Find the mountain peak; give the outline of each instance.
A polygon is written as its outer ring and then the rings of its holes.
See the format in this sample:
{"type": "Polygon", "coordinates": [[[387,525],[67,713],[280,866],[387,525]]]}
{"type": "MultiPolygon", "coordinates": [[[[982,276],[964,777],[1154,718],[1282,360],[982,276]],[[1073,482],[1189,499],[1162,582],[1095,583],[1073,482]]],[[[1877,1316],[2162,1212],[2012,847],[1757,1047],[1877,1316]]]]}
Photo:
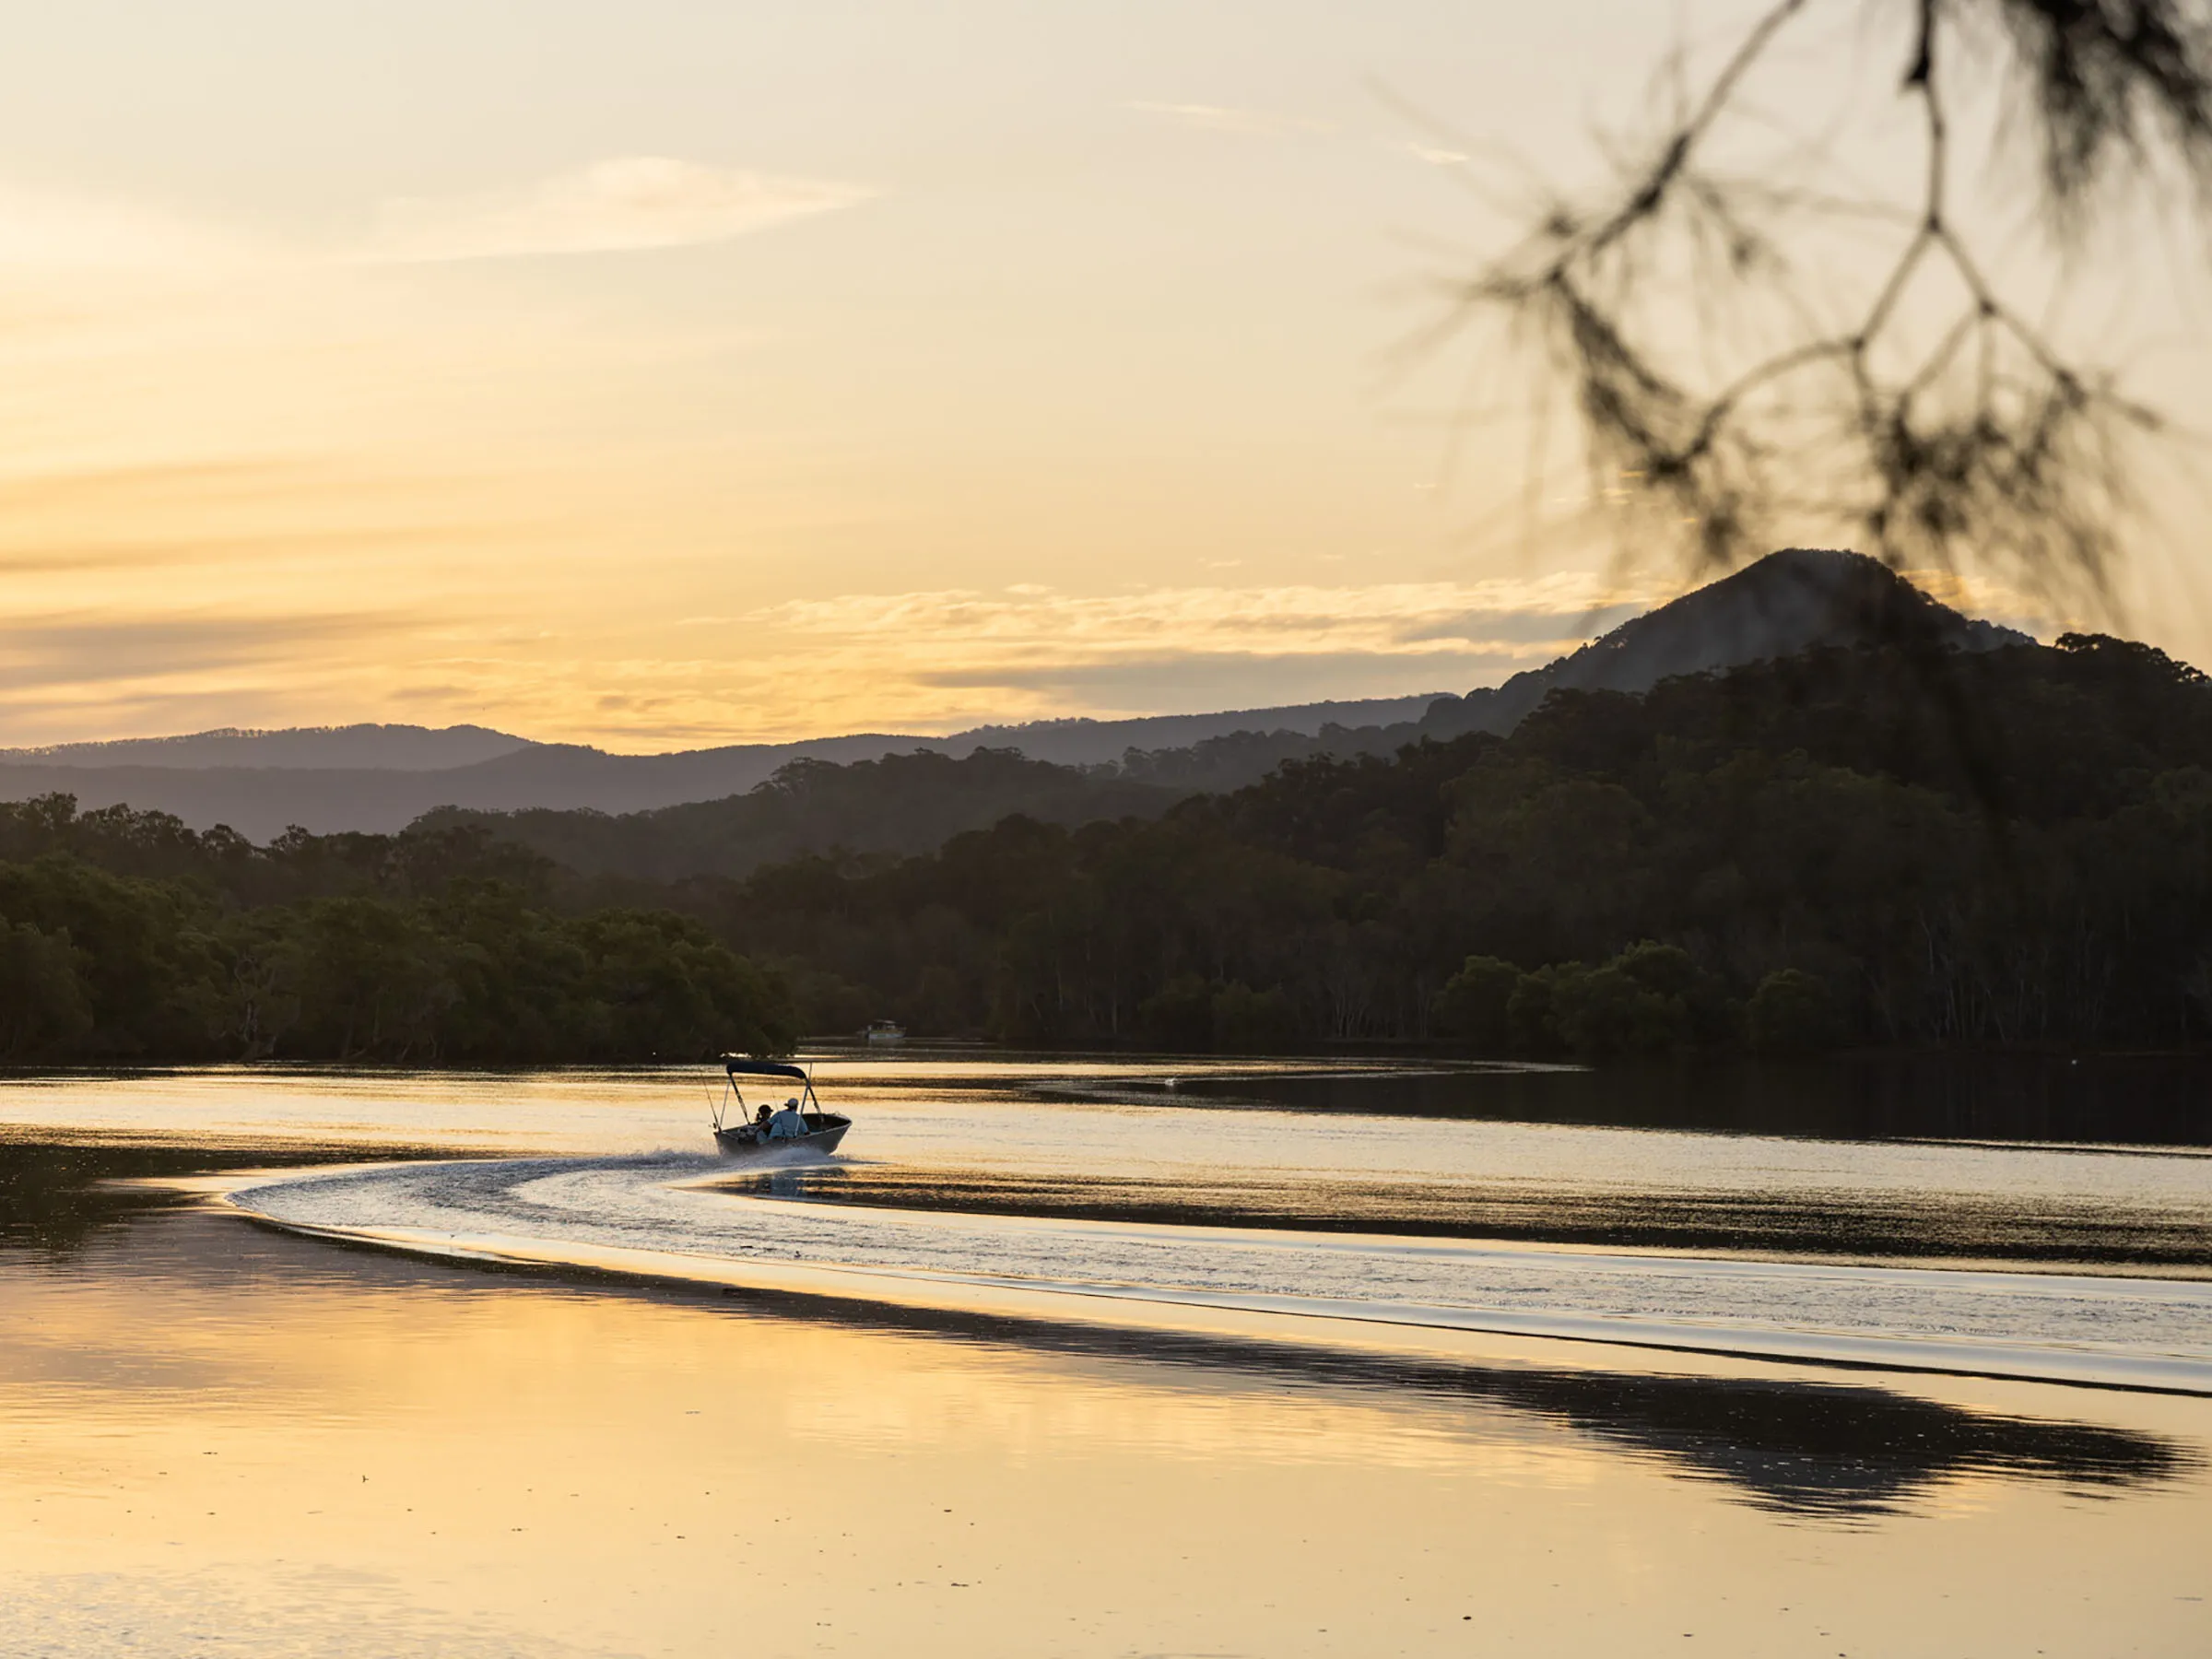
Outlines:
{"type": "Polygon", "coordinates": [[[1638,617],[1547,666],[1514,676],[1499,688],[1441,705],[1426,724],[1433,729],[1508,731],[1556,688],[1642,692],[1668,677],[1712,672],[1816,649],[1907,643],[1976,652],[2034,642],[2020,631],[1966,616],[1936,599],[1878,559],[1844,549],[1789,548],[1776,551],[1742,569],[1638,617]]]}
{"type": "Polygon", "coordinates": [[[1715,670],[1822,648],[1916,643],[1966,651],[2031,642],[2027,635],[1969,617],[1939,602],[1878,559],[1843,549],[1790,548],[1773,552],[1743,569],[1629,621],[1554,665],[1553,686],[1640,691],[1670,676],[1715,670]]]}

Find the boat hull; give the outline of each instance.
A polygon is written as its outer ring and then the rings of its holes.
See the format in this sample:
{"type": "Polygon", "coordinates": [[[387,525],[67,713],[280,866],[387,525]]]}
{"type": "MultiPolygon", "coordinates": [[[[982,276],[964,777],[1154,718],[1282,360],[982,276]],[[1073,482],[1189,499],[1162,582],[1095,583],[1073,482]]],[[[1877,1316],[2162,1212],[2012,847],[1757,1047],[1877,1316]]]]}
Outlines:
{"type": "Polygon", "coordinates": [[[751,1124],[713,1131],[721,1155],[729,1158],[754,1158],[774,1153],[801,1151],[822,1156],[834,1152],[851,1126],[851,1120],[826,1114],[825,1125],[804,1135],[770,1138],[759,1136],[751,1124]]]}

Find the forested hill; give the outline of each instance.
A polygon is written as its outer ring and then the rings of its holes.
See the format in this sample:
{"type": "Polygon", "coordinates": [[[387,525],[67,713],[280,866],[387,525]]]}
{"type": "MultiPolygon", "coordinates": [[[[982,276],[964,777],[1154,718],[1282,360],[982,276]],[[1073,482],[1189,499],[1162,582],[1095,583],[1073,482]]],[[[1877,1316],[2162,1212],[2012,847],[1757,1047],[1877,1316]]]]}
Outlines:
{"type": "Polygon", "coordinates": [[[425,1062],[689,1057],[899,1017],[919,1034],[1248,1048],[1450,1038],[1478,1053],[1583,1055],[1861,1043],[2186,1044],[2212,1037],[2212,683],[2144,645],[2071,636],[2055,647],[1835,649],[1662,684],[1645,695],[1559,689],[1513,731],[1408,744],[1394,756],[1297,761],[1253,787],[1069,825],[1018,812],[912,855],[810,853],[734,877],[592,878],[468,821],[426,825],[395,836],[288,834],[265,845],[121,808],[79,815],[65,796],[0,808],[0,1054],[18,1059],[375,1058],[425,1062]]]}
{"type": "MultiPolygon", "coordinates": [[[[1229,792],[1257,782],[1283,764],[1322,757],[1391,756],[1407,743],[1450,739],[1477,730],[1506,735],[1555,689],[1644,690],[1662,679],[1829,647],[1897,646],[1947,655],[2031,642],[2023,635],[1952,611],[1876,560],[1849,552],[1787,549],[1626,623],[1583,649],[1492,688],[1433,700],[1422,717],[1383,725],[1217,732],[1179,747],[1125,749],[1115,765],[1054,766],[1008,748],[979,748],[959,760],[941,751],[918,750],[836,766],[814,758],[793,760],[747,794],[614,816],[586,809],[437,810],[417,821],[428,828],[474,823],[580,872],[665,881],[695,876],[743,877],[765,863],[813,852],[916,853],[1014,812],[1064,826],[1125,816],[1154,817],[1191,794],[1229,792]]],[[[1165,719],[1130,724],[1129,732],[1199,733],[1226,716],[1180,723],[1165,719]]],[[[1093,747],[1110,726],[1076,722],[1093,747]]],[[[1041,727],[1006,730],[1008,740],[1029,742],[1041,727]]]]}
{"type": "Polygon", "coordinates": [[[1739,571],[1623,623],[1593,642],[1540,668],[1513,676],[1500,686],[1433,705],[1422,722],[1420,735],[1444,736],[1476,729],[1506,734],[1557,689],[1642,692],[1668,678],[1712,672],[1829,649],[1908,648],[1968,653],[2034,642],[2023,632],[1960,614],[1873,558],[1845,550],[1793,548],[1777,551],[1739,571]]]}
{"type": "Polygon", "coordinates": [[[1259,1045],[1456,1035],[1490,1053],[1601,1054],[1712,1045],[1988,1042],[2181,1043],[2212,1036],[2212,690],[2202,675],[2139,644],[2071,636],[2056,648],[1835,650],[1662,685],[1647,696],[1559,690],[1508,738],[1479,733],[1379,758],[1294,763],[1258,787],[1187,801],[1156,823],[1095,824],[1072,831],[1016,818],[887,869],[808,858],[689,892],[719,933],[787,962],[810,1024],[846,1024],[865,1008],[935,1031],[988,1031],[1027,1040],[1259,1045]]]}
{"type": "Polygon", "coordinates": [[[953,835],[1019,813],[1047,823],[1073,825],[1099,819],[1156,817],[1192,790],[1142,781],[1108,768],[1083,769],[1031,760],[1014,751],[979,748],[960,759],[925,749],[840,766],[808,759],[791,762],[747,794],[628,815],[542,809],[494,814],[443,807],[417,821],[428,831],[467,826],[538,853],[575,872],[666,882],[694,876],[742,876],[767,863],[834,848],[852,854],[920,853],[933,850],[953,835]]]}

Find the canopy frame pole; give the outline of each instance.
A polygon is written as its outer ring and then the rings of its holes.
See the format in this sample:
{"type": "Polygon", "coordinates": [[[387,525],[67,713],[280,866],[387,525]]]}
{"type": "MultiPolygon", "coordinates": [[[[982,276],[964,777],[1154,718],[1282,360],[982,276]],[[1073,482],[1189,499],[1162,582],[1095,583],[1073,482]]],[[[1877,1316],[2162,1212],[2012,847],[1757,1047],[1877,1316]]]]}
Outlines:
{"type": "Polygon", "coordinates": [[[713,1105],[713,1125],[718,1134],[723,1128],[726,1118],[727,1109],[733,1096],[742,1114],[747,1109],[742,1089],[735,1084],[734,1078],[725,1075],[724,1094],[713,1105]]]}

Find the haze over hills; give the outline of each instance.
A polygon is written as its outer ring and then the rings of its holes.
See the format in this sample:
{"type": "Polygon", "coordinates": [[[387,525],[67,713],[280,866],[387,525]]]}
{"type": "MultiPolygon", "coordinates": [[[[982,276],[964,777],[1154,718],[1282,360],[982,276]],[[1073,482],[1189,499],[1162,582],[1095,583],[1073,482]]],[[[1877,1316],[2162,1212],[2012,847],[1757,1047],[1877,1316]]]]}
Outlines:
{"type": "Polygon", "coordinates": [[[1015,748],[1032,759],[1076,766],[1121,762],[1129,749],[1176,748],[1242,733],[1287,732],[1315,736],[1333,727],[1351,729],[1398,724],[1418,720],[1441,694],[1432,692],[1402,698],[1328,702],[1200,714],[1154,716],[1109,721],[1083,718],[980,727],[940,740],[946,752],[965,753],[971,747],[1015,748]]]}
{"type": "Polygon", "coordinates": [[[1156,818],[1194,791],[1147,782],[1107,767],[1077,768],[1027,758],[1004,747],[977,747],[959,758],[926,748],[841,765],[805,759],[782,770],[769,782],[744,794],[618,816],[586,810],[527,809],[506,814],[444,808],[426,815],[417,826],[429,833],[462,825],[482,825],[496,840],[520,844],[578,874],[669,883],[700,875],[742,877],[762,865],[835,848],[846,853],[909,855],[933,851],[955,836],[1014,816],[1072,828],[1103,819],[1156,818]]]}
{"type": "Polygon", "coordinates": [[[726,746],[644,757],[611,755],[590,746],[551,744],[469,724],[441,728],[379,724],[273,729],[222,728],[187,735],[0,748],[0,766],[186,769],[451,771],[527,751],[624,761],[649,760],[667,763],[665,770],[711,769],[719,759],[741,765],[751,756],[768,757],[772,766],[800,756],[842,761],[873,745],[888,746],[884,752],[926,747],[963,754],[976,747],[1018,748],[1033,759],[1077,766],[1118,760],[1128,747],[1184,745],[1239,730],[1262,729],[1317,733],[1326,724],[1386,723],[1417,718],[1439,694],[1432,692],[1399,698],[1331,701],[1276,708],[1110,720],[1073,718],[978,727],[947,735],[866,734],[775,744],[726,746]]]}
{"type": "MultiPolygon", "coordinates": [[[[1663,678],[1787,655],[1816,646],[1913,641],[1971,651],[2028,641],[2027,636],[1946,607],[1873,559],[1847,552],[1787,549],[1626,623],[1566,657],[1464,697],[1436,695],[1112,721],[1081,719],[982,727],[947,736],[870,734],[647,755],[616,755],[584,746],[545,744],[477,726],[362,725],[258,732],[226,730],[182,736],[0,751],[0,798],[68,792],[88,810],[116,804],[171,812],[197,830],[223,823],[259,841],[296,824],[316,831],[394,831],[441,806],[474,812],[563,811],[632,814],[743,795],[796,759],[845,765],[922,749],[960,758],[979,747],[1014,749],[1031,759],[1075,767],[1115,766],[1129,781],[1182,792],[1232,788],[1255,781],[1284,760],[1322,753],[1389,753],[1404,743],[1479,730],[1507,734],[1556,687],[1643,691],[1663,678]]],[[[1053,785],[1064,812],[1077,797],[1053,785]]]]}
{"type": "Polygon", "coordinates": [[[44,747],[0,749],[0,765],[95,769],[131,766],[161,769],[270,768],[433,771],[468,766],[531,747],[530,740],[473,724],[431,729],[418,725],[362,724],[339,727],[300,727],[272,730],[225,728],[173,736],[69,743],[44,747]]]}
{"type": "Polygon", "coordinates": [[[917,750],[963,756],[978,747],[1014,748],[1031,758],[1070,767],[1114,762],[1132,746],[1172,747],[1251,729],[1312,735],[1347,721],[1403,723],[1418,716],[1438,695],[1112,721],[1076,719],[980,728],[949,735],[867,734],[644,755],[618,755],[586,746],[541,743],[477,726],[362,725],[262,731],[220,730],[182,736],[0,750],[0,798],[20,799],[53,792],[72,794],[85,811],[120,804],[173,813],[196,830],[223,823],[259,841],[297,824],[318,832],[395,830],[440,806],[500,812],[545,808],[629,813],[743,794],[796,759],[848,764],[917,750]]]}

